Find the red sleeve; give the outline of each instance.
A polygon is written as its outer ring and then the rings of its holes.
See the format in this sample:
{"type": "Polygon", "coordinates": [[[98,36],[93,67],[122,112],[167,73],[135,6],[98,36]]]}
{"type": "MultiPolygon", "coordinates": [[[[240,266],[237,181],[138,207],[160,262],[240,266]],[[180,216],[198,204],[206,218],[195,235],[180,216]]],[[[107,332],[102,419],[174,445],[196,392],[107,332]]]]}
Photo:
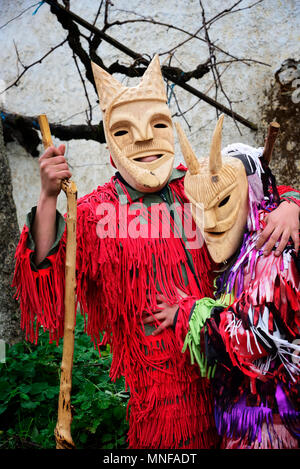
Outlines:
{"type": "MultiPolygon", "coordinates": [[[[35,246],[30,229],[33,218],[26,223],[21,234],[15,255],[16,263],[12,287],[16,290],[15,296],[20,303],[21,317],[21,327],[25,332],[27,340],[37,343],[40,327],[49,332],[50,341],[58,343],[64,332],[64,325],[65,267],[66,229],[65,225],[58,231],[54,246],[50,251],[43,262],[37,266],[33,262],[35,246]]],[[[88,320],[85,325],[87,334],[98,344],[100,337],[99,331],[104,330],[108,320],[105,314],[99,311],[101,298],[100,283],[101,269],[98,265],[105,263],[108,255],[105,249],[101,249],[102,242],[97,233],[97,219],[96,209],[105,193],[99,190],[79,200],[77,207],[76,289],[76,299],[82,313],[87,314],[88,320]]]]}
{"type": "Polygon", "coordinates": [[[62,242],[57,252],[51,255],[47,256],[49,267],[40,269],[36,269],[32,263],[33,249],[28,247],[29,228],[25,225],[20,237],[15,256],[16,262],[14,276],[12,285],[16,290],[15,296],[20,303],[21,315],[21,328],[25,331],[26,339],[37,344],[39,329],[41,327],[49,331],[50,341],[58,341],[63,335],[64,303],[64,245],[62,242]]]}
{"type": "Polygon", "coordinates": [[[291,187],[292,186],[279,185],[281,186],[277,186],[277,188],[280,198],[281,201],[285,200],[290,202],[291,201],[295,203],[300,207],[300,191],[291,187]]]}

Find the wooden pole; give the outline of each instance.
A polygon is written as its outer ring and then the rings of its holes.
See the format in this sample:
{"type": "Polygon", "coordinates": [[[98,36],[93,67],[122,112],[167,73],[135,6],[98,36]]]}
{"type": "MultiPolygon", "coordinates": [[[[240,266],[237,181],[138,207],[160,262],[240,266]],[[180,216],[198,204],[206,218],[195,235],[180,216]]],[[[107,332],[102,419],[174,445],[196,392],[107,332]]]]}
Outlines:
{"type": "MultiPolygon", "coordinates": [[[[67,200],[67,229],[66,252],[65,275],[65,310],[64,327],[63,350],[61,366],[60,389],[58,407],[58,417],[55,431],[56,449],[74,449],[75,447],[71,434],[71,424],[72,420],[71,403],[72,373],[73,364],[74,346],[75,320],[75,301],[76,279],[76,233],[77,211],[77,189],[76,184],[72,181],[66,179],[62,181],[62,188],[66,194],[67,200]]],[[[44,147],[47,148],[52,145],[52,140],[49,125],[46,115],[40,115],[38,119],[42,135],[44,147]]]]}
{"type": "Polygon", "coordinates": [[[263,154],[263,158],[267,164],[268,165],[270,163],[275,142],[280,129],[280,124],[276,122],[271,122],[268,129],[268,133],[266,138],[265,140],[265,144],[263,154]]]}

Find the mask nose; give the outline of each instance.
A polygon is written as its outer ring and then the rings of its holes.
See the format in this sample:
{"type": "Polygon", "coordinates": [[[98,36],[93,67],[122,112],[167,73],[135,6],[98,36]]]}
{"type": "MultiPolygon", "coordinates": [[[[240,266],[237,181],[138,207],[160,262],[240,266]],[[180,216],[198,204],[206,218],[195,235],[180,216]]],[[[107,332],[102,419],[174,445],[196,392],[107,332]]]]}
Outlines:
{"type": "Polygon", "coordinates": [[[217,223],[215,212],[212,208],[211,210],[205,210],[204,213],[204,230],[207,231],[211,230],[211,229],[215,228],[215,227],[217,223]]]}
{"type": "Polygon", "coordinates": [[[146,126],[132,129],[133,140],[135,144],[138,143],[142,143],[153,139],[153,134],[152,129],[150,125],[146,125],[146,126]]]}

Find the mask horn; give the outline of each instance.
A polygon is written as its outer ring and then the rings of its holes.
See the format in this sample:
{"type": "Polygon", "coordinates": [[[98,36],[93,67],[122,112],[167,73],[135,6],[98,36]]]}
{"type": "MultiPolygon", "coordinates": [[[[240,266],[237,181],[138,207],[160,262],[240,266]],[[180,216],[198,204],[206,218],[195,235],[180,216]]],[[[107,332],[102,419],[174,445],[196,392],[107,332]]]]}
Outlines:
{"type": "Polygon", "coordinates": [[[175,123],[175,125],[181,149],[188,169],[191,175],[194,175],[199,173],[200,169],[200,165],[198,160],[184,132],[179,123],[175,123]]]}
{"type": "Polygon", "coordinates": [[[214,131],[210,150],[209,165],[209,169],[212,174],[217,174],[220,170],[222,166],[221,146],[222,140],[222,130],[224,117],[223,113],[219,118],[214,131]]]}
{"type": "Polygon", "coordinates": [[[91,62],[91,65],[96,87],[99,99],[99,103],[102,111],[104,112],[115,96],[118,96],[126,88],[122,84],[111,75],[103,69],[93,62],[91,62]]]}

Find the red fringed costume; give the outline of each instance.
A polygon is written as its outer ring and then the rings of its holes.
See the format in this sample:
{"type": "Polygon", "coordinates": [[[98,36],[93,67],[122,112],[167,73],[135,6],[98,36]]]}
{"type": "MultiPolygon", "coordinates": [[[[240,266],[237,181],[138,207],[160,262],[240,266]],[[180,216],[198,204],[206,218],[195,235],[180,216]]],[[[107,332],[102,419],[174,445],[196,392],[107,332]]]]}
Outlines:
{"type": "MultiPolygon", "coordinates": [[[[169,206],[176,201],[179,207],[188,202],[183,191],[183,169],[174,170],[169,183],[160,193],[147,195],[132,191],[120,177],[113,177],[111,181],[78,201],[77,238],[77,299],[81,312],[87,316],[86,330],[96,346],[110,344],[113,355],[110,375],[113,381],[122,374],[130,391],[129,409],[130,413],[129,448],[212,448],[217,446],[218,438],[215,431],[213,416],[213,407],[209,381],[201,378],[198,367],[189,364],[189,358],[181,353],[190,311],[196,299],[212,295],[212,283],[209,275],[210,264],[206,248],[187,250],[181,237],[175,236],[178,228],[177,216],[170,217],[169,206]],[[161,291],[170,303],[179,305],[176,329],[168,328],[155,338],[142,322],[143,317],[157,309],[156,296],[161,291]],[[165,224],[164,216],[171,224],[171,237],[157,236],[127,236],[127,230],[131,220],[136,220],[136,203],[142,203],[143,211],[139,214],[142,230],[146,227],[155,210],[160,206],[159,231],[165,224]],[[176,288],[181,289],[188,297],[182,298],[176,288]],[[128,226],[123,228],[127,214],[128,226]]],[[[63,336],[65,233],[47,257],[48,265],[36,268],[32,261],[34,247],[28,226],[24,226],[16,254],[16,269],[13,284],[16,288],[22,312],[22,326],[29,340],[36,343],[40,326],[49,331],[51,340],[57,340],[63,336]]]]}

